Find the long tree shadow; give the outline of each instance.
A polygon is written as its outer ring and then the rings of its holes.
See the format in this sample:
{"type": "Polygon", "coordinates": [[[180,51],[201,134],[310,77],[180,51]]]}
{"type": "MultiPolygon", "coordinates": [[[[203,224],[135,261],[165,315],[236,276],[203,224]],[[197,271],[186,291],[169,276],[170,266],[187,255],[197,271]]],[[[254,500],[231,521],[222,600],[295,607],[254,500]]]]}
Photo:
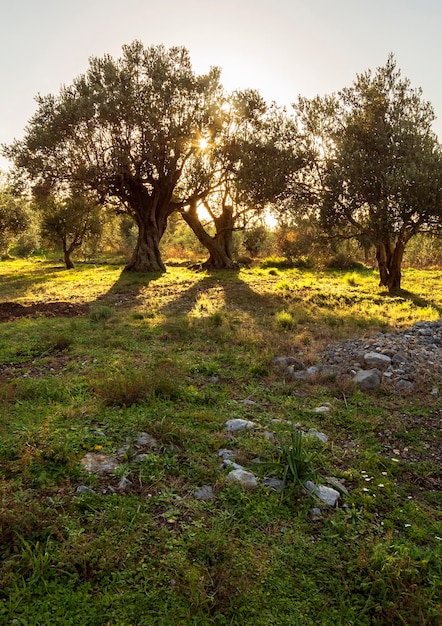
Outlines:
{"type": "Polygon", "coordinates": [[[130,309],[140,304],[140,300],[141,292],[147,289],[154,282],[159,280],[163,274],[161,272],[155,273],[139,273],[122,271],[117,280],[108,291],[100,295],[88,304],[92,307],[100,305],[105,306],[117,307],[122,310],[126,309],[130,309]]]}
{"type": "Polygon", "coordinates": [[[413,303],[416,307],[423,308],[432,308],[437,311],[438,315],[442,318],[442,307],[435,302],[431,300],[426,299],[414,293],[407,290],[400,289],[393,292],[386,292],[382,295],[401,300],[407,300],[413,303]]]}
{"type": "Polygon", "coordinates": [[[225,308],[238,309],[252,317],[262,316],[266,311],[270,313],[285,304],[285,299],[283,295],[267,293],[263,294],[252,289],[250,285],[239,277],[239,271],[229,270],[224,272],[218,270],[206,275],[194,283],[177,297],[162,307],[161,312],[167,315],[187,314],[198,307],[202,310],[207,307],[213,299],[215,308],[225,308]],[[208,302],[203,301],[208,298],[208,302]],[[218,305],[222,302],[221,307],[218,305]]]}

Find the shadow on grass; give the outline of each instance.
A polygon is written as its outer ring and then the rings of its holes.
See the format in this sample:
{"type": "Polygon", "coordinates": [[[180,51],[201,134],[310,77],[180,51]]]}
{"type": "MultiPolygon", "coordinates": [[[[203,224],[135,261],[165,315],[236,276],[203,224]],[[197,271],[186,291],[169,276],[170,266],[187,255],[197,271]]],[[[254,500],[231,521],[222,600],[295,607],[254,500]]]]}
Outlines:
{"type": "Polygon", "coordinates": [[[432,300],[426,299],[410,291],[402,289],[399,289],[392,292],[386,292],[382,294],[391,298],[402,300],[406,300],[410,301],[413,305],[419,308],[428,308],[430,307],[437,311],[438,315],[442,317],[442,307],[432,300]]]}
{"type": "Polygon", "coordinates": [[[194,309],[200,299],[206,296],[219,294],[224,302],[222,308],[240,309],[253,317],[261,316],[266,313],[270,313],[278,307],[286,306],[285,298],[281,295],[268,293],[262,294],[252,289],[249,284],[239,277],[240,270],[217,270],[209,273],[205,272],[204,276],[162,308],[162,312],[169,315],[187,313],[194,309]]]}

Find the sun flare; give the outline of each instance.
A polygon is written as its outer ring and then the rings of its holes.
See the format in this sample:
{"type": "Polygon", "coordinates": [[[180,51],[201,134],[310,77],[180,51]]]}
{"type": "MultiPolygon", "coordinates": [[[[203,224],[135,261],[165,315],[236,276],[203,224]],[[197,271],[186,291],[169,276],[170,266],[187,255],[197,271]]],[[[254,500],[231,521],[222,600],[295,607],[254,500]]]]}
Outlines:
{"type": "Polygon", "coordinates": [[[200,137],[198,141],[198,143],[200,150],[204,151],[207,150],[207,149],[209,145],[209,140],[205,137],[200,137]]]}

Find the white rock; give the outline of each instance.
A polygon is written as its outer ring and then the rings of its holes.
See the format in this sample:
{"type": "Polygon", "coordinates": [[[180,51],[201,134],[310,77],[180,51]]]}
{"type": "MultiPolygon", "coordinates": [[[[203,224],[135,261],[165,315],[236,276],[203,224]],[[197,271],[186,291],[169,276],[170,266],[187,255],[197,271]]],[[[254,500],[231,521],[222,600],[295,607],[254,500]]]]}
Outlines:
{"type": "Polygon", "coordinates": [[[336,506],[336,504],[340,496],[340,492],[328,486],[320,485],[316,485],[311,481],[305,481],[304,486],[307,490],[315,495],[323,502],[332,507],[336,506]]]}
{"type": "Polygon", "coordinates": [[[250,472],[246,471],[242,469],[237,469],[230,472],[229,473],[226,478],[227,482],[232,482],[236,483],[245,488],[249,489],[253,489],[257,488],[258,484],[256,479],[254,475],[250,472]]]}
{"type": "Polygon", "coordinates": [[[233,432],[241,430],[250,429],[256,428],[253,422],[246,420],[237,418],[233,419],[227,421],[225,425],[228,431],[233,432]]]}

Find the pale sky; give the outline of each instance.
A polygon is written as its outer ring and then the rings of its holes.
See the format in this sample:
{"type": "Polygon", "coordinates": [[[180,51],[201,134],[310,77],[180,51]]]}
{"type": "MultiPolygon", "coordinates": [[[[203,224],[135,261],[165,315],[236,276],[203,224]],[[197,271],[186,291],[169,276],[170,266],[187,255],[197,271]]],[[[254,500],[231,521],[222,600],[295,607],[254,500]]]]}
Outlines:
{"type": "MultiPolygon", "coordinates": [[[[35,94],[58,93],[61,84],[70,84],[75,77],[87,70],[89,57],[109,53],[115,57],[120,56],[121,46],[139,38],[145,46],[160,44],[167,46],[182,45],[189,50],[194,69],[199,74],[215,65],[222,69],[221,82],[228,91],[238,88],[256,88],[269,101],[289,106],[299,94],[309,97],[331,93],[351,84],[357,74],[384,64],[390,52],[394,54],[399,67],[414,87],[422,87],[424,98],[431,102],[438,118],[434,127],[442,141],[442,84],[440,66],[442,59],[442,0],[221,0],[17,0],[0,0],[0,144],[22,137],[25,125],[35,110],[35,94]]],[[[0,157],[0,169],[7,170],[8,162],[0,157]]]]}

